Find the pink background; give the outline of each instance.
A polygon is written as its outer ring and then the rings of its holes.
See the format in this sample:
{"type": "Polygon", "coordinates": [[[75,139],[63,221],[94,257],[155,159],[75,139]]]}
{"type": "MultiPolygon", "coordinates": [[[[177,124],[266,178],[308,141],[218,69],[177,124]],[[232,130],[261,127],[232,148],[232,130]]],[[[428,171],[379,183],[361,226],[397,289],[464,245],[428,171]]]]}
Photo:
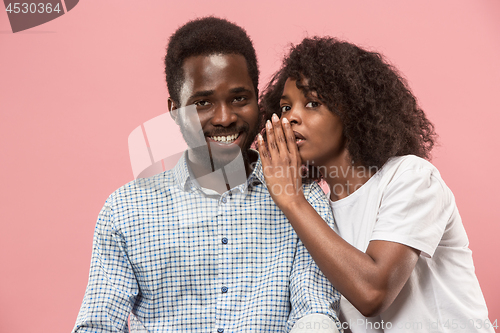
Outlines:
{"type": "Polygon", "coordinates": [[[279,65],[284,47],[309,35],[330,34],[382,52],[404,73],[424,109],[437,128],[441,145],[434,152],[434,163],[455,195],[470,241],[478,277],[490,311],[490,320],[500,319],[500,239],[499,183],[500,61],[500,2],[496,0],[442,1],[352,1],[339,0],[311,1],[269,1],[241,3],[236,1],[151,1],[83,0],[70,12],[53,21],[23,32],[12,34],[5,11],[0,11],[0,145],[1,149],[0,230],[0,332],[69,332],[73,327],[87,283],[93,232],[97,215],[109,193],[133,178],[128,154],[127,139],[132,130],[146,121],[165,112],[167,95],[163,71],[162,59],[168,38],[177,27],[192,18],[212,14],[227,18],[244,27],[253,39],[260,62],[262,86],[279,65]]]}

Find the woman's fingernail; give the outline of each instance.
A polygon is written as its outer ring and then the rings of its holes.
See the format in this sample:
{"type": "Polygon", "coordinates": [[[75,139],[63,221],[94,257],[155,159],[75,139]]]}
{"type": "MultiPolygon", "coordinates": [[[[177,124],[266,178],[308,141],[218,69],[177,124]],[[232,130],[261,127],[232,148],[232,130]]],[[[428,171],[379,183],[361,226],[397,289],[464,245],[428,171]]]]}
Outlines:
{"type": "Polygon", "coordinates": [[[270,120],[267,120],[266,125],[267,128],[270,129],[272,128],[272,124],[271,124],[270,120]]]}
{"type": "Polygon", "coordinates": [[[279,120],[278,116],[274,113],[272,116],[273,121],[278,122],[276,121],[280,121],[279,120]]]}
{"type": "Polygon", "coordinates": [[[261,134],[259,132],[258,137],[258,141],[263,141],[263,138],[261,134]]]}
{"type": "Polygon", "coordinates": [[[289,124],[289,120],[288,122],[287,118],[282,118],[282,122],[285,124],[289,124]]]}

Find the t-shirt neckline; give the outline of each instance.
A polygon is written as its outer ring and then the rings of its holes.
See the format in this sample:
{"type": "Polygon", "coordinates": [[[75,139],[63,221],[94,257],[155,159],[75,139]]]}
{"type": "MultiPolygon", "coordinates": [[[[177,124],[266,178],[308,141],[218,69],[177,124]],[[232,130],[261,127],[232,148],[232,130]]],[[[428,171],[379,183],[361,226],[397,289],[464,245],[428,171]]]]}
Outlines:
{"type": "Polygon", "coordinates": [[[382,167],[363,184],[355,191],[346,197],[335,201],[332,201],[330,197],[331,191],[328,192],[327,195],[329,201],[332,208],[338,208],[342,206],[349,205],[355,202],[362,194],[365,190],[365,189],[369,187],[372,182],[373,184],[374,180],[373,179],[377,177],[377,178],[381,176],[382,170],[386,167],[387,163],[387,161],[382,167]]]}

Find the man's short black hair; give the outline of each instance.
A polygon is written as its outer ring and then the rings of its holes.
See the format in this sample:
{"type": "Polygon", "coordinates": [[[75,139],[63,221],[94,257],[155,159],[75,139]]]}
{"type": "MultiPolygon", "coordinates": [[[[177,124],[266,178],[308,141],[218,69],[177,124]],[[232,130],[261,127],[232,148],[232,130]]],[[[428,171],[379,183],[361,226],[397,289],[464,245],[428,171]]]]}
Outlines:
{"type": "Polygon", "coordinates": [[[189,22],[182,26],[170,37],[165,58],[165,71],[168,91],[171,99],[178,105],[180,105],[180,90],[184,80],[183,66],[185,59],[194,56],[206,56],[214,54],[236,54],[241,55],[246,59],[248,72],[254,86],[256,96],[258,96],[258,81],[259,73],[256,55],[252,42],[244,29],[224,19],[213,17],[204,17],[189,22]]]}

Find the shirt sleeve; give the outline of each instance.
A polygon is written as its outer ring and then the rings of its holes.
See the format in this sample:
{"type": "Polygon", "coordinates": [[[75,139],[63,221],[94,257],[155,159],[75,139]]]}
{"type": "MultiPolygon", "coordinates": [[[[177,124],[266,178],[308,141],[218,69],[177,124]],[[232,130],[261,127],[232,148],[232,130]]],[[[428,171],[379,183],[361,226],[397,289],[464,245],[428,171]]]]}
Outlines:
{"type": "Polygon", "coordinates": [[[452,193],[446,186],[435,168],[427,167],[415,167],[403,171],[390,182],[383,196],[372,235],[371,240],[385,240],[403,244],[421,251],[423,256],[432,257],[443,235],[446,226],[455,206],[452,193]]]}
{"type": "Polygon", "coordinates": [[[326,315],[317,313],[315,314],[309,314],[303,317],[297,321],[290,332],[291,333],[338,333],[339,331],[337,323],[333,319],[326,315]]]}
{"type": "MultiPolygon", "coordinates": [[[[300,332],[299,326],[312,325],[316,325],[320,327],[327,327],[325,332],[337,332],[337,325],[341,326],[338,317],[340,294],[331,284],[318,267],[301,241],[299,239],[290,277],[290,292],[291,310],[287,326],[287,332],[300,332]],[[322,319],[309,320],[311,314],[323,314],[322,319]],[[332,319],[335,325],[331,325],[332,319]],[[309,319],[305,318],[307,315],[309,319]]],[[[313,183],[309,193],[305,193],[310,203],[321,216],[330,226],[334,225],[331,210],[324,194],[317,184],[313,183]]]]}
{"type": "Polygon", "coordinates": [[[126,252],[126,242],[114,224],[111,196],[106,202],[99,215],[93,238],[93,247],[88,285],[73,332],[90,332],[94,333],[109,332],[128,332],[127,320],[138,293],[138,285],[126,252]]]}

